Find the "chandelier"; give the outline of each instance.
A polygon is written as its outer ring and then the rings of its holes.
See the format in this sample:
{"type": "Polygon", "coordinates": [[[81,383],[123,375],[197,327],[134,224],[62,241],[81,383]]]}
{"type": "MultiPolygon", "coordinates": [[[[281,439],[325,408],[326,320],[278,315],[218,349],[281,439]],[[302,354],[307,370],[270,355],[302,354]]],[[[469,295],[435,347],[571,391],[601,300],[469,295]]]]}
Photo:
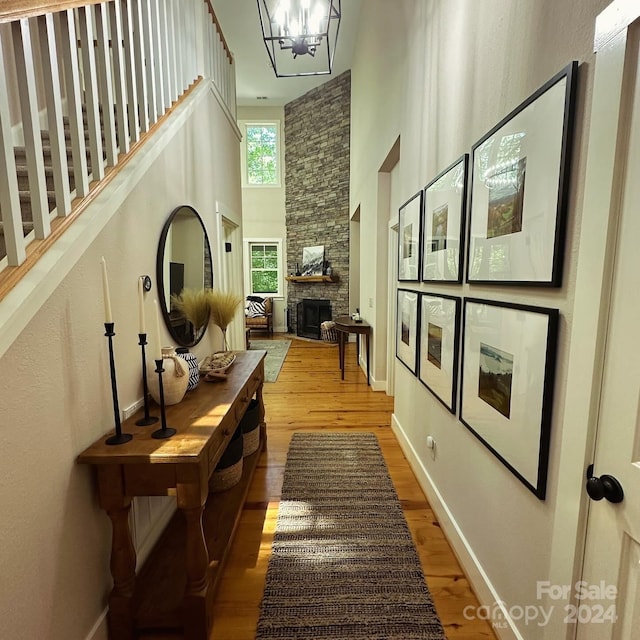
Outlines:
{"type": "Polygon", "coordinates": [[[341,0],[257,0],[263,39],[276,76],[283,77],[326,75],[331,73],[341,16],[341,0]]]}

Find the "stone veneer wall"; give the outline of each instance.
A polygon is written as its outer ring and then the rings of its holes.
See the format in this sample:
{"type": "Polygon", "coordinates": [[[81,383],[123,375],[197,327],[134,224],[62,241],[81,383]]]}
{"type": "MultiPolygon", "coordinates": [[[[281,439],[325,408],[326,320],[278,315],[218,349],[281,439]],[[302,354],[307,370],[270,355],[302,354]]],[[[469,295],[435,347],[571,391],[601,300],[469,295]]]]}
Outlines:
{"type": "Polygon", "coordinates": [[[335,275],[339,277],[339,283],[288,283],[288,297],[287,302],[289,327],[296,333],[296,306],[303,298],[328,299],[331,303],[333,317],[349,314],[349,200],[351,75],[348,71],[285,105],[286,226],[287,232],[287,275],[295,275],[296,263],[302,268],[303,247],[325,245],[325,260],[329,261],[335,275]]]}

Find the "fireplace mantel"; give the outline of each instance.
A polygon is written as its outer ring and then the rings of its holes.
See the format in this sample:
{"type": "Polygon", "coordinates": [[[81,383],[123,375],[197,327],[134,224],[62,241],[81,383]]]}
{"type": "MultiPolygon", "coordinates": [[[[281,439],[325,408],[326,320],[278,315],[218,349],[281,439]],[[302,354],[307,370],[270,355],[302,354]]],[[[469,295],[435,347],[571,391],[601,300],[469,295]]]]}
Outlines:
{"type": "Polygon", "coordinates": [[[335,275],[314,275],[312,276],[286,276],[285,279],[290,282],[301,283],[312,283],[316,282],[335,283],[339,282],[339,277],[335,275]]]}

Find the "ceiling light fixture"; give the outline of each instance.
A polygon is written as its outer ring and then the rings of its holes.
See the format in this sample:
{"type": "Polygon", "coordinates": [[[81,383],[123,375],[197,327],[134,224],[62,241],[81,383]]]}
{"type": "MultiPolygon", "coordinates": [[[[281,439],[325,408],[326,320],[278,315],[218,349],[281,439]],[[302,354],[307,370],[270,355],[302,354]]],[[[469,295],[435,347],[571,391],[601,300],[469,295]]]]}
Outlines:
{"type": "Polygon", "coordinates": [[[276,77],[327,75],[331,73],[341,17],[341,0],[257,0],[263,39],[276,77]]]}

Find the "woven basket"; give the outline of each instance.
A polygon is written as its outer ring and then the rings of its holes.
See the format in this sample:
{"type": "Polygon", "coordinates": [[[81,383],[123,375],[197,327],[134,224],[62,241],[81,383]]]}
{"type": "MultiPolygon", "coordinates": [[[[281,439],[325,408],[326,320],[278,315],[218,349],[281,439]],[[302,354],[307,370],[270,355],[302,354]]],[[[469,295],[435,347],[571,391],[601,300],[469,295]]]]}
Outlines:
{"type": "Polygon", "coordinates": [[[260,433],[259,424],[260,426],[259,405],[257,399],[251,399],[249,404],[240,422],[243,434],[243,458],[251,455],[258,449],[260,441],[260,433]]]}
{"type": "Polygon", "coordinates": [[[234,486],[240,481],[243,469],[243,436],[241,427],[239,424],[209,480],[209,488],[211,492],[218,492],[226,490],[234,486]]]}
{"type": "Polygon", "coordinates": [[[243,458],[241,457],[237,462],[230,466],[219,470],[217,468],[209,479],[209,489],[211,493],[215,493],[225,491],[238,484],[242,476],[243,468],[243,458]]]}
{"type": "Polygon", "coordinates": [[[337,331],[335,329],[335,323],[331,321],[326,321],[321,324],[321,340],[332,343],[337,343],[338,341],[337,331]]]}

